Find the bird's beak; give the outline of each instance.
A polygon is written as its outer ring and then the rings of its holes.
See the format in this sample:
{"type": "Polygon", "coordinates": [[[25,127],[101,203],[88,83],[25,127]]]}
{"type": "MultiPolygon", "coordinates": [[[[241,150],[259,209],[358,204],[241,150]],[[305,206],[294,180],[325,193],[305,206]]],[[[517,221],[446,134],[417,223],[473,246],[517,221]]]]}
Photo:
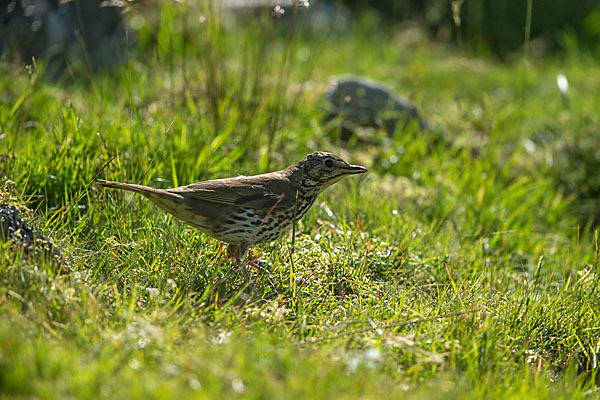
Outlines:
{"type": "Polygon", "coordinates": [[[349,165],[346,167],[340,168],[341,171],[346,174],[360,174],[368,172],[367,168],[357,165],[349,165]]]}

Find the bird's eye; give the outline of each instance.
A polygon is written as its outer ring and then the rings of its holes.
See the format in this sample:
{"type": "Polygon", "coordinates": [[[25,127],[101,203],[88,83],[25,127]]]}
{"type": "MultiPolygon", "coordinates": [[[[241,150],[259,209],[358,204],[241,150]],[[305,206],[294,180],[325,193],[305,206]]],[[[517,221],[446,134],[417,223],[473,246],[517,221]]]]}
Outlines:
{"type": "Polygon", "coordinates": [[[329,159],[328,159],[324,161],[325,166],[329,168],[333,167],[334,163],[333,160],[329,159]]]}

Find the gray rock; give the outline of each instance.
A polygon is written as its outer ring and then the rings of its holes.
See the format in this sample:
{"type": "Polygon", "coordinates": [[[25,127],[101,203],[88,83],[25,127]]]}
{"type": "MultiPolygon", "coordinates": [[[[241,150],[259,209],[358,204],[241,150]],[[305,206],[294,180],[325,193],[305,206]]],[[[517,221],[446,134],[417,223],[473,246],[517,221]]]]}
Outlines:
{"type": "MultiPolygon", "coordinates": [[[[417,108],[413,105],[382,84],[363,77],[348,76],[335,79],[326,94],[329,110],[326,120],[330,121],[339,118],[343,130],[352,131],[360,127],[368,127],[384,129],[391,136],[400,124],[403,129],[415,119],[418,123],[420,130],[427,129],[427,122],[420,116],[417,108]]],[[[343,133],[342,139],[348,139],[348,132],[343,133]]]]}
{"type": "Polygon", "coordinates": [[[33,58],[45,60],[46,72],[53,78],[59,78],[68,65],[72,72],[110,70],[119,65],[124,59],[126,31],[121,15],[126,3],[122,1],[74,0],[67,1],[51,0],[0,0],[0,48],[4,47],[10,58],[16,61],[31,64],[33,58]]]}

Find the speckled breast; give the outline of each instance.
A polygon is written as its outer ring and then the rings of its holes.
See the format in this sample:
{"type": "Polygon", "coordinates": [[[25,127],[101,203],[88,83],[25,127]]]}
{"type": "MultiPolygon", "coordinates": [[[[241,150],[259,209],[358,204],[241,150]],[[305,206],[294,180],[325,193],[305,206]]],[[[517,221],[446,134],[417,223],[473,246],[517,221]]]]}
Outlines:
{"type": "Polygon", "coordinates": [[[318,193],[311,196],[298,196],[297,206],[282,210],[265,211],[248,208],[240,208],[235,210],[225,219],[221,225],[217,227],[211,232],[211,236],[228,243],[240,243],[244,242],[257,244],[269,242],[277,239],[291,229],[295,214],[296,216],[296,222],[300,220],[304,214],[308,211],[314,202],[318,193]]]}

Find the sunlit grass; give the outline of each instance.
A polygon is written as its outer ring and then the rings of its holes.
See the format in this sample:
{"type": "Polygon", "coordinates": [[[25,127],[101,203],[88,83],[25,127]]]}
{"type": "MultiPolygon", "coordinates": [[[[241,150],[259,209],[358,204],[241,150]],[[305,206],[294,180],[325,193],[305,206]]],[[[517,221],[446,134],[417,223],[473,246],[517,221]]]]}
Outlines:
{"type": "Polygon", "coordinates": [[[0,255],[0,386],[6,396],[50,398],[204,398],[227,397],[272,398],[532,398],[584,398],[594,394],[599,332],[598,241],[588,213],[581,213],[576,192],[564,185],[579,164],[557,151],[583,133],[597,133],[599,74],[585,56],[579,61],[533,60],[529,65],[525,104],[521,103],[523,64],[508,65],[472,58],[421,39],[406,44],[400,30],[392,35],[381,33],[368,15],[345,36],[291,34],[268,18],[257,19],[256,25],[230,29],[216,22],[198,23],[201,11],[165,2],[160,23],[143,28],[137,53],[117,76],[96,76],[82,84],[52,84],[44,80],[41,60],[33,74],[4,62],[0,66],[0,147],[1,201],[25,205],[32,211],[25,215],[61,248],[65,263],[22,257],[22,249],[3,241],[0,255]],[[323,194],[295,230],[292,272],[290,237],[253,249],[268,272],[253,271],[255,290],[246,287],[242,273],[228,275],[234,266],[220,254],[219,243],[180,223],[143,198],[101,189],[92,182],[101,178],[165,187],[240,174],[250,175],[284,167],[317,149],[331,151],[370,168],[368,176],[338,183],[323,194]],[[416,103],[434,131],[419,132],[414,125],[389,137],[378,131],[370,143],[352,140],[348,144],[324,128],[321,97],[330,76],[356,72],[384,81],[416,103]],[[558,70],[571,79],[571,106],[567,109],[555,83],[558,70]],[[172,28],[188,17],[188,32],[172,28]]]}

